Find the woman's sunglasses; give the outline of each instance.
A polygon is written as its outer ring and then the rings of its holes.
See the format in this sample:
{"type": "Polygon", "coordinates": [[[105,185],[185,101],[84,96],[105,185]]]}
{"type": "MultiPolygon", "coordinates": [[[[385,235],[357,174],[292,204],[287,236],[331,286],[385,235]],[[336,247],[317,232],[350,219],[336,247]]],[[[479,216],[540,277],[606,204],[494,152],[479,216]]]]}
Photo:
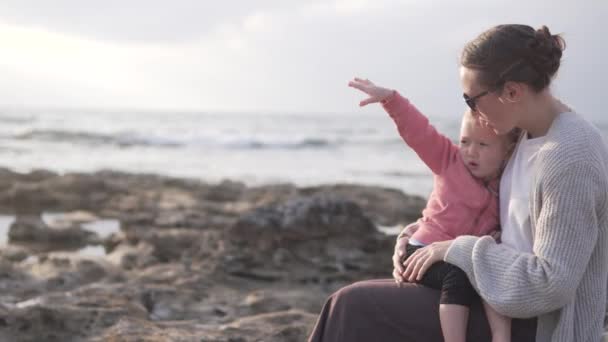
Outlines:
{"type": "Polygon", "coordinates": [[[476,101],[480,98],[490,93],[491,91],[492,90],[487,90],[475,96],[471,97],[470,98],[467,94],[463,94],[464,99],[466,103],[473,112],[477,111],[476,110],[476,101]]]}

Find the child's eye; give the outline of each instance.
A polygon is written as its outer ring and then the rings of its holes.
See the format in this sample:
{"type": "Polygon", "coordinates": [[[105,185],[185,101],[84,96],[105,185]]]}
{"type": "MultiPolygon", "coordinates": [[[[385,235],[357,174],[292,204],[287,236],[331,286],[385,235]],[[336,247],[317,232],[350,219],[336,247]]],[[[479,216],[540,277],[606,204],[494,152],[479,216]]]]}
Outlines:
{"type": "Polygon", "coordinates": [[[486,147],[489,145],[486,143],[480,142],[479,144],[481,145],[479,146],[486,147]]]}
{"type": "Polygon", "coordinates": [[[462,140],[461,139],[460,144],[464,144],[463,145],[468,143],[468,141],[466,140],[462,140]]]}

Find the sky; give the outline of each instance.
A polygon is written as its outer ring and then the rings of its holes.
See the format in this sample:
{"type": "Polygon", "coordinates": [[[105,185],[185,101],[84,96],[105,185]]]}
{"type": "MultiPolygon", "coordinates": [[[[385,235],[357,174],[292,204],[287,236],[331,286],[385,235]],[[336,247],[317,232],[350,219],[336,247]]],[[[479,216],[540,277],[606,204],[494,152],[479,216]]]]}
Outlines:
{"type": "Polygon", "coordinates": [[[553,87],[554,93],[579,111],[593,118],[601,118],[608,70],[608,0],[310,0],[225,0],[221,1],[191,0],[111,0],[99,1],[63,0],[1,0],[0,9],[0,106],[11,107],[126,108],[153,110],[217,111],[223,112],[346,113],[371,110],[357,108],[364,95],[345,85],[355,76],[367,78],[382,86],[397,89],[430,115],[451,116],[464,110],[458,75],[458,58],[464,44],[492,25],[507,23],[522,23],[537,27],[547,25],[553,33],[562,33],[567,44],[561,69],[553,87]]]}

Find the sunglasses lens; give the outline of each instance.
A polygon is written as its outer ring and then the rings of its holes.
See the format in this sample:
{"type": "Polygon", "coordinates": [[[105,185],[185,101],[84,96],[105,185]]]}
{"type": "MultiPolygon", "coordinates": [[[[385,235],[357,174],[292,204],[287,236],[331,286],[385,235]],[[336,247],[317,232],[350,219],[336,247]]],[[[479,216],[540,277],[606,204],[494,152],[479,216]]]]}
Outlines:
{"type": "Polygon", "coordinates": [[[466,99],[465,101],[468,106],[469,106],[472,111],[475,111],[475,101],[471,99],[466,99]]]}
{"type": "Polygon", "coordinates": [[[463,94],[463,97],[466,103],[472,111],[475,111],[475,99],[474,99],[470,97],[466,94],[463,94]]]}

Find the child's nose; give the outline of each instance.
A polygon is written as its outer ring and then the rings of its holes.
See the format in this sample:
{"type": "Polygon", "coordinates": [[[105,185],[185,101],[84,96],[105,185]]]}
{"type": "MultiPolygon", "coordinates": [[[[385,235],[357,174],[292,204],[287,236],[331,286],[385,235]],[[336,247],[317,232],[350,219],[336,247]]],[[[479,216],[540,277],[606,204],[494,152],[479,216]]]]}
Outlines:
{"type": "Polygon", "coordinates": [[[473,156],[477,156],[479,151],[477,147],[473,144],[472,143],[468,150],[470,155],[473,156]]]}

